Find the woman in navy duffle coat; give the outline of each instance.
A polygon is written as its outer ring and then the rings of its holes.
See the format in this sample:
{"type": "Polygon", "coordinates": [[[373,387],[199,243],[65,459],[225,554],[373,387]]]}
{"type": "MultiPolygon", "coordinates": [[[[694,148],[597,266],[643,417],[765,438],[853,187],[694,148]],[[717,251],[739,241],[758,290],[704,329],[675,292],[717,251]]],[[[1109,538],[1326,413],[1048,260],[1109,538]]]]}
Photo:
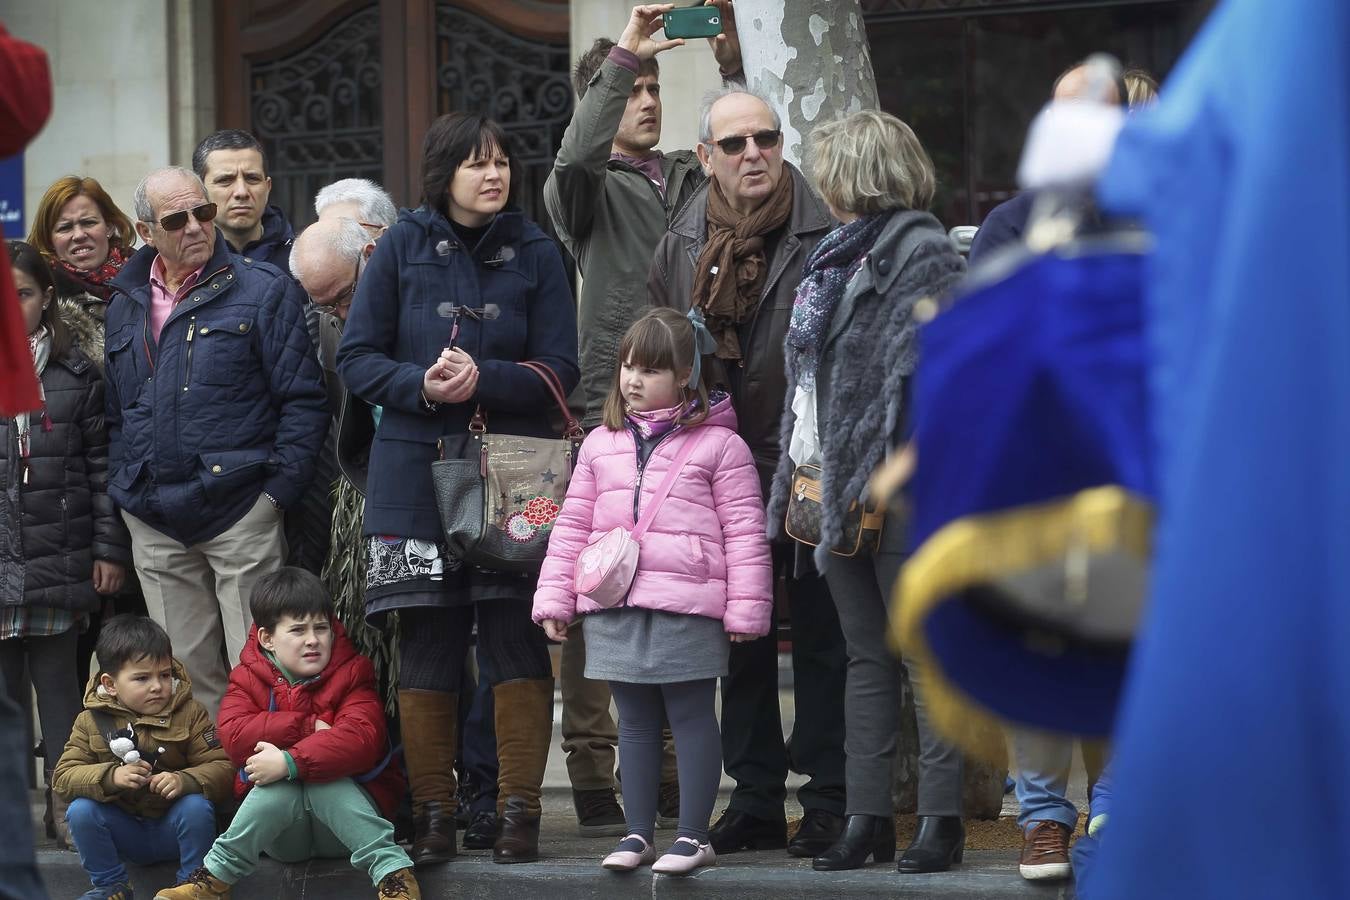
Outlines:
{"type": "Polygon", "coordinates": [[[458,693],[471,632],[478,625],[478,650],[491,658],[499,762],[498,807],[502,827],[493,854],[497,862],[530,861],[538,857],[539,796],[551,735],[553,686],[546,638],[530,619],[535,577],[503,574],[466,566],[446,553],[430,472],[440,438],[452,449],[463,445],[475,407],[485,408],[490,431],[548,436],[554,401],[541,379],[517,362],[534,361],[550,367],[568,393],[579,381],[575,307],[559,250],[553,241],[509,203],[515,175],[506,135],[497,124],[480,116],[453,113],[435,120],[424,141],[422,207],[401,213],[398,221],[380,240],[360,278],[338,354],[339,373],[349,391],[381,409],[370,458],[364,525],[368,543],[366,617],[381,624],[386,613],[399,610],[400,644],[399,695],[402,736],[417,825],[411,856],[419,866],[445,861],[455,854],[454,781],[458,693]]]}

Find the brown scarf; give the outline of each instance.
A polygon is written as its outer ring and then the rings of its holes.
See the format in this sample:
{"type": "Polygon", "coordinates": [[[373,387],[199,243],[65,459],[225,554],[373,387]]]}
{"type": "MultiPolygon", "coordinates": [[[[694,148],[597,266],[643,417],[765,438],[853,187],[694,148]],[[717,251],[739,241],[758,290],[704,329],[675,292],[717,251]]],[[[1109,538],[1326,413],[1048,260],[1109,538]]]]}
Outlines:
{"type": "Polygon", "coordinates": [[[790,219],[794,194],[792,177],[785,165],[775,191],[756,209],[746,216],[732,210],[716,179],[710,179],[707,208],[707,237],[695,266],[692,305],[704,311],[708,328],[719,343],[714,355],[723,359],[741,359],[741,353],[736,326],[750,318],[759,302],[768,267],[764,236],[782,227],[790,219]]]}

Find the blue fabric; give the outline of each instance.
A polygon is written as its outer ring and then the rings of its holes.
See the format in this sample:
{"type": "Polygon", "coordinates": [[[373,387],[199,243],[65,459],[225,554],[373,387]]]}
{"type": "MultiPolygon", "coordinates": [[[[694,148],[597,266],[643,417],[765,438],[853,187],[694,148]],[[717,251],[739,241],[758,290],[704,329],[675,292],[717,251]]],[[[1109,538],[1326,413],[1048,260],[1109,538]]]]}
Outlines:
{"type": "Polygon", "coordinates": [[[304,322],[305,294],[294,281],[267,263],[232,255],[223,234],[216,230],[214,254],[204,267],[201,281],[170,314],[156,343],[149,332],[150,270],[157,251],[145,246],[122,267],[106,317],[106,407],[109,438],[109,493],[119,506],[171,538],[188,545],[215,538],[239,521],[266,490],[286,509],[294,505],[310,482],[330,421],[321,374],[304,322]]]}
{"type": "Polygon", "coordinates": [[[263,232],[259,238],[245,245],[238,255],[259,259],[276,267],[289,277],[290,273],[290,255],[295,236],[292,227],[285,217],[281,208],[275,205],[269,205],[264,211],[261,221],[263,232]]]}
{"type": "Polygon", "coordinates": [[[1003,246],[1021,241],[1029,218],[1035,195],[1031,192],[1024,192],[1000,204],[990,211],[978,229],[969,252],[969,262],[973,266],[987,255],[1003,246]]]}
{"type": "Polygon", "coordinates": [[[200,867],[216,836],[216,826],[213,804],[201,794],[186,794],[173,804],[162,818],[149,818],[132,815],[111,803],[100,803],[84,797],[75,798],[68,806],[67,821],[82,864],[95,887],[108,887],[130,882],[123,860],[139,866],[171,861],[178,861],[177,883],[184,882],[193,871],[200,867]]]}
{"type": "Polygon", "coordinates": [[[400,219],[380,240],[362,276],[338,352],[339,373],[348,389],[359,398],[384,407],[371,452],[364,518],[364,533],[438,540],[443,536],[429,469],[443,435],[465,435],[476,404],[483,405],[489,432],[557,436],[550,419],[558,416],[556,404],[540,377],[516,363],[535,360],[554,370],[566,395],[578,382],[576,309],[558,248],[551,239],[519,212],[500,212],[471,253],[465,249],[442,214],[424,207],[400,212],[400,219]],[[461,315],[456,344],[475,359],[480,373],[477,391],[471,401],[428,411],[421,399],[423,375],[449,343],[455,309],[488,310],[485,316],[461,315]]]}
{"type": "Polygon", "coordinates": [[[1350,810],[1336,791],[1350,748],[1350,657],[1344,645],[1350,630],[1350,403],[1350,5],[1341,0],[1287,0],[1276,10],[1261,0],[1221,3],[1164,87],[1160,106],[1128,121],[1098,192],[1107,208],[1142,216],[1158,237],[1148,288],[1161,506],[1150,613],[1138,643],[1114,746],[1115,800],[1094,898],[1350,897],[1344,850],[1350,843],[1350,810]],[[1203,816],[1203,827],[1174,827],[1178,799],[1203,816]]]}
{"type": "Polygon", "coordinates": [[[1017,729],[1012,732],[1011,741],[1017,772],[1015,787],[1019,808],[1017,824],[1024,831],[1033,821],[1057,821],[1073,830],[1077,825],[1078,815],[1076,807],[1067,797],[1075,743],[1073,739],[1027,730],[1017,729]]]}

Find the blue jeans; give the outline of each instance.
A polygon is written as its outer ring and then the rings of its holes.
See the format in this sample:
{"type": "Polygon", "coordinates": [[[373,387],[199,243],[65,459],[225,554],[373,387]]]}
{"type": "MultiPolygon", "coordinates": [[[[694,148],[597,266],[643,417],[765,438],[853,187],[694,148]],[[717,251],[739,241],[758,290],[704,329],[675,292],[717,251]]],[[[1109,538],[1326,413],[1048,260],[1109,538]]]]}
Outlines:
{"type": "Polygon", "coordinates": [[[1025,830],[1030,823],[1036,821],[1056,821],[1072,829],[1077,825],[1077,808],[1066,798],[1075,743],[1073,739],[1048,735],[1033,731],[1014,730],[1012,742],[1017,769],[1016,794],[1019,804],[1018,826],[1025,830]]]}
{"type": "Polygon", "coordinates": [[[203,859],[216,837],[216,827],[213,804],[201,794],[187,794],[175,802],[162,818],[147,818],[131,814],[112,803],[102,803],[81,797],[71,802],[67,814],[67,821],[83,866],[95,887],[106,887],[130,882],[122,859],[138,865],[178,860],[177,881],[181,883],[195,870],[203,865],[203,859]]]}

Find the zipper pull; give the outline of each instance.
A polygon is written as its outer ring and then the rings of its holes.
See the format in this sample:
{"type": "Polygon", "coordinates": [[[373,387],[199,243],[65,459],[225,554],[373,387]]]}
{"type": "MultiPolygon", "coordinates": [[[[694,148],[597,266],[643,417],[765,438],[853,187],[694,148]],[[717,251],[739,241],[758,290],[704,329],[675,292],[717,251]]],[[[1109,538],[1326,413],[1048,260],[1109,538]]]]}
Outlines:
{"type": "Polygon", "coordinates": [[[22,463],[23,472],[22,475],[22,484],[26,485],[29,484],[29,474],[30,468],[26,459],[22,463]]]}
{"type": "Polygon", "coordinates": [[[186,338],[186,343],[191,343],[193,340],[195,332],[195,316],[190,319],[190,326],[186,338]]]}

